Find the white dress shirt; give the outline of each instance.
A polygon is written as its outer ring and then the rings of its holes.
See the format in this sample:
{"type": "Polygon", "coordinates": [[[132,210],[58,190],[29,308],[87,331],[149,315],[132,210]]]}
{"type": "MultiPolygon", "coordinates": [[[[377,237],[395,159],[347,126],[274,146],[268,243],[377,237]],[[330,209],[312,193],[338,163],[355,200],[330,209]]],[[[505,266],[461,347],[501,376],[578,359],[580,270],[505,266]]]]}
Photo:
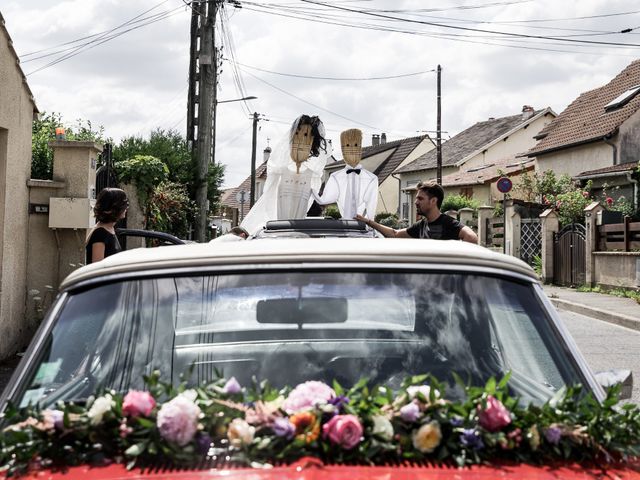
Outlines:
{"type": "Polygon", "coordinates": [[[347,166],[339,171],[332,173],[327,181],[322,196],[317,195],[312,189],[312,194],[318,204],[325,205],[336,203],[343,218],[352,219],[357,213],[373,220],[376,213],[378,190],[378,178],[359,164],[354,168],[347,166]]]}

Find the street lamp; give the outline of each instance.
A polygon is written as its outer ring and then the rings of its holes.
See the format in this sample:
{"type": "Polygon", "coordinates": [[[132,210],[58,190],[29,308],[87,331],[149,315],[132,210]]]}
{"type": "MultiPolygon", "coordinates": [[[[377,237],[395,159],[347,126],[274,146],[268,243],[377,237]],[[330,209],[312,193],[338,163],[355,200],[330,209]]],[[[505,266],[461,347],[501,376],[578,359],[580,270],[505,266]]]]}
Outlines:
{"type": "Polygon", "coordinates": [[[244,98],[225,100],[215,102],[218,104],[223,103],[235,102],[237,101],[254,100],[258,98],[254,96],[249,96],[247,97],[242,97],[244,98]]]}

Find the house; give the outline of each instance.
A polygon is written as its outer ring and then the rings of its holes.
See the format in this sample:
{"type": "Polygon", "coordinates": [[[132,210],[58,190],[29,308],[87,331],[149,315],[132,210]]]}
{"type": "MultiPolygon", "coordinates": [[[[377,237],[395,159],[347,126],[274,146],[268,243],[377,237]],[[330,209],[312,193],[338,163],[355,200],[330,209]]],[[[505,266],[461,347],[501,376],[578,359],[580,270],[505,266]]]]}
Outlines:
{"type": "Polygon", "coordinates": [[[446,196],[462,194],[478,201],[480,205],[491,205],[503,199],[503,194],[497,190],[496,182],[500,177],[505,176],[509,177],[515,186],[521,173],[532,172],[535,167],[534,159],[528,158],[525,153],[497,160],[484,165],[462,168],[458,172],[442,177],[442,185],[446,196]]]}
{"type": "MultiPolygon", "coordinates": [[[[27,185],[31,175],[32,136],[32,123],[38,112],[33,96],[21,67],[3,18],[0,13],[0,357],[5,357],[22,347],[22,343],[30,333],[25,321],[27,296],[26,280],[27,274],[27,246],[29,219],[29,193],[27,185]]],[[[51,245],[50,249],[55,249],[55,245],[51,245]]]]}
{"type": "MultiPolygon", "coordinates": [[[[531,106],[524,106],[521,114],[498,118],[493,118],[477,123],[456,135],[442,144],[442,178],[457,172],[462,168],[469,170],[475,167],[485,167],[499,160],[527,151],[535,145],[535,137],[557,114],[549,107],[535,111],[531,106]]],[[[403,220],[411,220],[415,218],[415,208],[413,201],[416,185],[419,181],[436,179],[437,158],[435,148],[415,160],[396,169],[394,173],[401,179],[403,191],[403,220]]],[[[457,193],[473,197],[475,189],[470,186],[461,187],[457,193]]]]}
{"type": "Polygon", "coordinates": [[[628,172],[634,169],[640,157],[640,60],[635,60],[607,84],[581,94],[569,106],[537,135],[538,143],[526,153],[530,157],[535,157],[538,171],[552,170],[558,174],[567,174],[584,182],[591,179],[595,188],[600,190],[604,186],[619,186],[630,194],[636,187],[628,172]]]}
{"type": "MultiPolygon", "coordinates": [[[[363,148],[361,164],[365,168],[373,173],[378,177],[379,193],[376,213],[388,212],[401,214],[400,210],[401,186],[398,178],[393,173],[396,169],[413,161],[422,155],[433,149],[435,145],[428,135],[406,138],[387,142],[385,132],[380,135],[372,135],[372,145],[363,148]]],[[[344,160],[340,160],[329,164],[325,168],[325,182],[329,175],[345,166],[344,160]]]]}

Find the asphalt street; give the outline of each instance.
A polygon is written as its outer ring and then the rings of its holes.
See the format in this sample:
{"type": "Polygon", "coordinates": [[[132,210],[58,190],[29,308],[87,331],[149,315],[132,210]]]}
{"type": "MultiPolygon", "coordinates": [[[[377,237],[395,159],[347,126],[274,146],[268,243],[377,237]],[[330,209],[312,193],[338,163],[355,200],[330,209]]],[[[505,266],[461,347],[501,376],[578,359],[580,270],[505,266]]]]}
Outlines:
{"type": "Polygon", "coordinates": [[[579,314],[566,311],[559,311],[559,313],[588,363],[594,372],[620,368],[632,369],[634,384],[632,399],[636,404],[640,404],[640,332],[616,325],[601,321],[579,314]]]}

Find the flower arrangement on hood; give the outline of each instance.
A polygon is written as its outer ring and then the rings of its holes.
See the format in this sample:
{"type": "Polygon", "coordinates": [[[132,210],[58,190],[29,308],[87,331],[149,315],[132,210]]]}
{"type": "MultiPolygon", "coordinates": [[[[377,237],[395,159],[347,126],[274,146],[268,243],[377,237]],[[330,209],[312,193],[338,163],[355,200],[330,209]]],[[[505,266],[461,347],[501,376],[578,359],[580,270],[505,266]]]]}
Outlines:
{"type": "Polygon", "coordinates": [[[107,392],[82,404],[59,404],[58,409],[7,408],[0,443],[0,460],[7,476],[44,468],[119,462],[129,467],[170,461],[177,465],[193,465],[209,457],[229,457],[232,462],[248,465],[291,462],[305,456],[316,456],[323,462],[373,464],[405,460],[424,460],[455,463],[460,466],[479,463],[509,461],[539,463],[565,461],[586,461],[604,464],[640,456],[640,408],[633,405],[617,406],[617,389],[611,389],[603,403],[583,393],[579,387],[567,389],[542,406],[523,406],[507,392],[508,375],[499,382],[491,378],[483,387],[462,386],[466,394],[463,401],[451,401],[447,399],[444,385],[428,375],[410,377],[395,391],[384,386],[369,386],[365,379],[347,390],[335,382],[330,386],[318,381],[308,381],[293,388],[273,389],[265,383],[243,386],[235,379],[220,379],[196,389],[176,388],[160,382],[158,372],[145,379],[148,391],[107,392]]]}

